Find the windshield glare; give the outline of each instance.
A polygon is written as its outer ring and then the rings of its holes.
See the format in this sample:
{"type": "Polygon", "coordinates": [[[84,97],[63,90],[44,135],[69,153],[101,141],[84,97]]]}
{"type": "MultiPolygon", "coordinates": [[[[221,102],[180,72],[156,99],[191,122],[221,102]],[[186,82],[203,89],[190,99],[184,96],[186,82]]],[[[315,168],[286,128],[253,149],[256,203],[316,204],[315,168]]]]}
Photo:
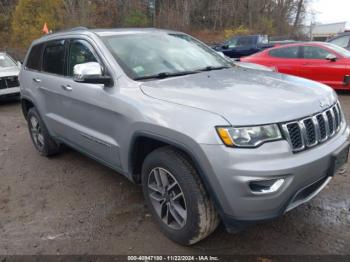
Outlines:
{"type": "Polygon", "coordinates": [[[9,57],[7,55],[1,54],[0,55],[0,68],[13,67],[17,66],[15,62],[9,57]]]}
{"type": "Polygon", "coordinates": [[[342,56],[346,58],[350,58],[350,51],[347,50],[343,48],[333,44],[329,43],[327,43],[327,47],[331,49],[336,52],[342,56]]]}
{"type": "Polygon", "coordinates": [[[188,35],[180,34],[170,34],[166,33],[162,34],[141,33],[139,34],[117,35],[102,37],[104,42],[126,74],[133,79],[135,79],[152,76],[156,76],[163,73],[170,74],[175,74],[183,72],[190,72],[202,70],[209,67],[225,67],[230,66],[229,62],[214,51],[188,35]]]}

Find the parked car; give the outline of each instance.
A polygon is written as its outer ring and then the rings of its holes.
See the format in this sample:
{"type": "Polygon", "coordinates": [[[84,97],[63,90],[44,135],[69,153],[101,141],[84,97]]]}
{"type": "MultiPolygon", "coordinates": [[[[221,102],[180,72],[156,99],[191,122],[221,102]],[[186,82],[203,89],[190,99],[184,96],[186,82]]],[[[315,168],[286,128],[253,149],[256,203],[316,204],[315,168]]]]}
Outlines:
{"type": "Polygon", "coordinates": [[[313,198],[328,184],[337,170],[347,161],[349,129],[336,94],[331,88],[312,81],[267,71],[238,69],[210,48],[188,35],[179,32],[151,29],[75,29],[70,31],[47,35],[35,41],[30,48],[20,75],[22,86],[22,109],[28,124],[30,136],[37,151],[44,156],[58,154],[61,144],[66,144],[111,168],[142,186],[146,202],[154,219],[168,238],[185,245],[193,244],[210,235],[221,220],[229,232],[236,232],[257,221],[275,218],[313,198]]]}
{"type": "Polygon", "coordinates": [[[288,45],[267,50],[249,57],[242,58],[241,61],[255,63],[271,67],[272,66],[276,67],[279,72],[307,78],[330,86],[335,89],[348,90],[350,89],[350,52],[338,46],[328,43],[309,42],[311,43],[301,43],[288,45]]]}
{"type": "Polygon", "coordinates": [[[231,58],[238,58],[256,53],[267,48],[273,47],[274,45],[268,43],[268,35],[250,35],[248,36],[236,36],[224,42],[223,44],[215,45],[213,47],[214,50],[224,53],[227,56],[231,58]]]}
{"type": "Polygon", "coordinates": [[[20,92],[18,77],[18,76],[20,69],[20,62],[16,63],[14,59],[11,58],[8,54],[4,53],[0,53],[0,99],[16,96],[19,96],[20,92]]]}
{"type": "Polygon", "coordinates": [[[333,39],[328,40],[328,42],[336,45],[346,49],[350,50],[350,32],[336,36],[338,37],[331,38],[333,39]]]}

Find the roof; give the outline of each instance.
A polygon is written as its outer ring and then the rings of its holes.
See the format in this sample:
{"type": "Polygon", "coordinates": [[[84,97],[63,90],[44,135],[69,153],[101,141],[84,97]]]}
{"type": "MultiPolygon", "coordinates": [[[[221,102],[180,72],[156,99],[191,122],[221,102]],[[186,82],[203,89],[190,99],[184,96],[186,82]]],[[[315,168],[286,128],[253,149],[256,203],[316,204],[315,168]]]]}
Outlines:
{"type": "Polygon", "coordinates": [[[79,34],[84,35],[92,35],[90,34],[101,36],[116,35],[129,34],[152,33],[180,33],[180,32],[169,30],[153,28],[121,28],[99,29],[90,29],[83,27],[78,27],[70,29],[61,31],[60,31],[50,34],[45,35],[38,39],[33,42],[35,44],[41,43],[47,41],[52,40],[58,37],[65,37],[68,35],[75,35],[79,34]]]}
{"type": "Polygon", "coordinates": [[[154,28],[116,28],[114,29],[95,29],[89,30],[92,32],[100,36],[109,35],[114,34],[112,35],[121,34],[128,34],[147,33],[178,33],[180,32],[170,30],[154,28]]]}
{"type": "Polygon", "coordinates": [[[332,44],[325,42],[318,42],[314,41],[312,42],[300,42],[288,44],[280,46],[278,46],[268,49],[267,50],[283,48],[288,47],[304,45],[319,46],[328,46],[332,44]]]}

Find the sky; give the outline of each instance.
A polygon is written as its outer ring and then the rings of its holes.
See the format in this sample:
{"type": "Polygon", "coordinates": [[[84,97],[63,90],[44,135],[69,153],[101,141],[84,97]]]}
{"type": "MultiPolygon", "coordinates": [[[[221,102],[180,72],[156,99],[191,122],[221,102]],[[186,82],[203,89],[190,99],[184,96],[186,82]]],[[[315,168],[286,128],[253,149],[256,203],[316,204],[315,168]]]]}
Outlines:
{"type": "MultiPolygon", "coordinates": [[[[311,0],[309,13],[314,13],[315,21],[319,23],[329,23],[347,21],[348,23],[347,28],[350,28],[350,0],[311,0]]],[[[312,20],[312,15],[308,15],[310,16],[308,20],[312,20]]]]}

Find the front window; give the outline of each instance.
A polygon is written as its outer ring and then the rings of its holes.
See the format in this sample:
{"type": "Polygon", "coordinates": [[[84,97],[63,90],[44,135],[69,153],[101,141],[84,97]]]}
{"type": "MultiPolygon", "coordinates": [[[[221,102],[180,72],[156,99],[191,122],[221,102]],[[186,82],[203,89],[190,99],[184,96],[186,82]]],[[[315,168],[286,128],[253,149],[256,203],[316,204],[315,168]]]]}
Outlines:
{"type": "Polygon", "coordinates": [[[303,58],[308,59],[326,59],[329,55],[333,55],[332,53],[328,51],[323,48],[316,46],[304,46],[304,54],[303,58]]]}
{"type": "Polygon", "coordinates": [[[217,69],[231,66],[228,60],[222,57],[213,50],[191,37],[185,34],[173,33],[156,34],[148,33],[140,33],[138,34],[114,35],[101,37],[107,47],[128,76],[136,80],[151,78],[154,76],[182,74],[199,72],[206,69],[217,69]]]}
{"type": "Polygon", "coordinates": [[[14,62],[14,60],[8,56],[4,54],[0,54],[0,68],[15,67],[18,65],[14,62]]]}
{"type": "Polygon", "coordinates": [[[94,54],[93,48],[92,47],[89,43],[84,40],[73,40],[70,45],[70,50],[68,60],[68,76],[73,76],[74,66],[78,64],[81,64],[91,62],[98,62],[94,54]]]}

